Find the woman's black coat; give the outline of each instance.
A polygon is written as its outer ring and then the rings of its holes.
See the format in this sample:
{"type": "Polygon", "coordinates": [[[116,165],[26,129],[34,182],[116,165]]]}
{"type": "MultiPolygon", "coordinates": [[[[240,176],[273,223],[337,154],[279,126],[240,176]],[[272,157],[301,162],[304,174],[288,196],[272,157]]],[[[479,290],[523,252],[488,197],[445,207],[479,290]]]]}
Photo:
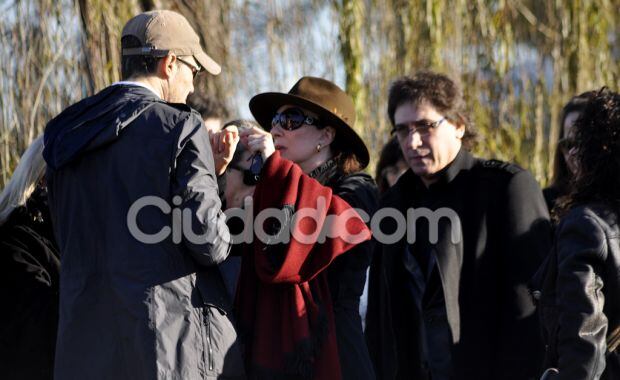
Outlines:
{"type": "MultiPolygon", "coordinates": [[[[328,269],[328,281],[331,293],[335,317],[337,342],[343,379],[365,380],[375,378],[372,364],[364,338],[359,310],[359,304],[366,278],[366,271],[369,265],[373,249],[373,241],[366,241],[336,259],[328,269]]],[[[334,193],[349,203],[352,207],[361,209],[371,217],[378,206],[378,193],[374,181],[369,175],[358,173],[343,175],[332,160],[309,174],[323,184],[333,189],[334,193]]]]}

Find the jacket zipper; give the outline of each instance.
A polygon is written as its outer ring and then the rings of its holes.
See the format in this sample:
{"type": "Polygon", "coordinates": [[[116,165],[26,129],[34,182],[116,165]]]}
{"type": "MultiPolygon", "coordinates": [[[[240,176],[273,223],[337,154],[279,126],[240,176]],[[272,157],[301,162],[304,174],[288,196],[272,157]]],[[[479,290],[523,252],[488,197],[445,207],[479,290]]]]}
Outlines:
{"type": "Polygon", "coordinates": [[[204,320],[207,332],[207,344],[208,354],[209,358],[208,359],[209,371],[213,371],[213,354],[211,340],[212,340],[211,335],[211,325],[210,320],[207,315],[209,311],[207,307],[205,310],[204,316],[204,320]]]}

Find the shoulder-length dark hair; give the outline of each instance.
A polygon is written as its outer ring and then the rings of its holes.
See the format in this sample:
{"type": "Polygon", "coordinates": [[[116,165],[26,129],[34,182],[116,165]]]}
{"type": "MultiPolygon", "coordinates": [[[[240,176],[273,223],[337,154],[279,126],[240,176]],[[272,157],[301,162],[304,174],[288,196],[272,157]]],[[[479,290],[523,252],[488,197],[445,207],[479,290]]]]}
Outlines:
{"type": "MultiPolygon", "coordinates": [[[[550,187],[554,189],[562,196],[567,195],[569,191],[569,187],[572,176],[573,176],[568,167],[562,150],[558,144],[555,151],[553,175],[550,187]]],[[[564,124],[568,115],[573,112],[582,113],[588,102],[596,93],[595,91],[589,91],[573,97],[569,101],[563,108],[558,119],[560,131],[559,138],[559,142],[562,142],[566,138],[564,130],[564,124]]]]}
{"type": "Polygon", "coordinates": [[[335,162],[341,172],[346,175],[361,171],[363,168],[360,161],[355,153],[351,150],[346,141],[340,136],[338,136],[338,132],[336,130],[336,135],[334,141],[330,145],[335,162]]]}
{"type": "Polygon", "coordinates": [[[384,146],[380,154],[375,173],[375,181],[381,194],[388,190],[390,186],[389,185],[385,173],[385,169],[390,166],[396,166],[400,160],[401,161],[405,162],[401,149],[396,136],[393,136],[384,146]]]}
{"type": "Polygon", "coordinates": [[[620,210],[620,94],[611,91],[605,87],[594,94],[575,123],[575,132],[574,147],[578,168],[578,172],[571,183],[571,190],[568,196],[561,200],[557,216],[560,217],[566,214],[573,206],[588,203],[601,203],[609,205],[616,211],[620,210]]]}

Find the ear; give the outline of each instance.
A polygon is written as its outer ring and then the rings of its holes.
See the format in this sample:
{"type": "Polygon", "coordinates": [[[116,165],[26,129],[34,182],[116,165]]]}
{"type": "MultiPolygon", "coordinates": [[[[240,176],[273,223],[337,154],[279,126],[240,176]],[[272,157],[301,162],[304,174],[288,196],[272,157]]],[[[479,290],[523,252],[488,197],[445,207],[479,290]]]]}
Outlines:
{"type": "Polygon", "coordinates": [[[461,123],[459,123],[455,125],[456,135],[457,138],[461,140],[464,136],[466,129],[465,125],[461,123]]]}
{"type": "Polygon", "coordinates": [[[335,138],[336,132],[334,128],[330,126],[326,126],[325,128],[321,129],[321,133],[322,132],[320,137],[319,142],[322,146],[327,146],[331,144],[334,140],[335,138]]]}
{"type": "Polygon", "coordinates": [[[176,56],[172,55],[168,55],[159,60],[158,68],[158,73],[161,78],[167,79],[171,77],[177,69],[175,64],[176,60],[176,56]]]}

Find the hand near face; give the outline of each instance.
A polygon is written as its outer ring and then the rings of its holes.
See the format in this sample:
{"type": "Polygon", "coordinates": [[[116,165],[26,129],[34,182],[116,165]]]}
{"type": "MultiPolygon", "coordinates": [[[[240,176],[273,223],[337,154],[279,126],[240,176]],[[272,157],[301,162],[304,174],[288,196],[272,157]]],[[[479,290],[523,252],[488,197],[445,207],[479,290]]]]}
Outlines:
{"type": "Polygon", "coordinates": [[[275,148],[273,140],[272,135],[268,132],[256,127],[242,131],[240,135],[241,141],[251,152],[261,152],[264,160],[265,160],[269,157],[275,152],[275,148]]]}
{"type": "Polygon", "coordinates": [[[210,138],[214,159],[216,174],[219,176],[225,172],[226,168],[233,158],[239,139],[239,133],[237,127],[233,125],[231,125],[220,131],[210,134],[210,138]]]}

